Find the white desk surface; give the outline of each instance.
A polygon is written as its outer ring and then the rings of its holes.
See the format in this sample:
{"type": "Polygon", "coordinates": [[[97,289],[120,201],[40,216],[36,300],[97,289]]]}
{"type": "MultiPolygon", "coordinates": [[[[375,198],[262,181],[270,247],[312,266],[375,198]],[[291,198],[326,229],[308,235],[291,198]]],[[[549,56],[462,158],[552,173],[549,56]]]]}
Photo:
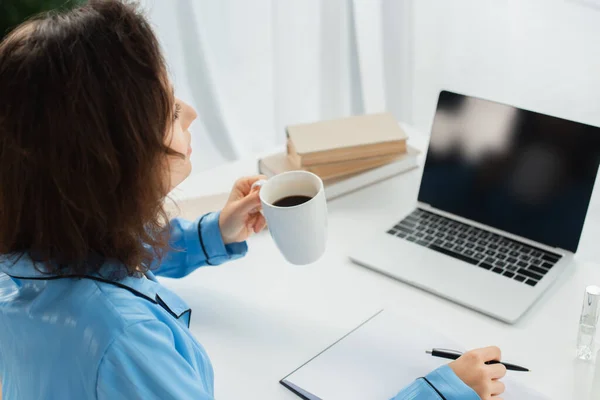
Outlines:
{"type": "MultiPolygon", "coordinates": [[[[299,267],[286,264],[266,231],[249,238],[249,252],[245,258],[217,267],[205,267],[182,279],[162,279],[163,283],[183,297],[193,309],[191,329],[210,355],[215,371],[215,392],[218,399],[298,399],[295,395],[279,384],[279,380],[380,308],[404,310],[415,318],[433,321],[450,336],[470,348],[494,344],[501,347],[505,359],[528,366],[533,372],[512,375],[555,400],[600,398],[600,361],[597,371],[594,364],[576,361],[574,357],[579,316],[585,285],[600,284],[600,266],[593,263],[600,258],[600,190],[595,190],[575,264],[542,297],[516,325],[508,325],[472,311],[423,291],[355,265],[347,257],[353,232],[366,229],[384,229],[415,205],[421,169],[407,173],[329,202],[329,235],[328,248],[323,258],[314,265],[299,267]]],[[[256,159],[240,161],[193,175],[171,194],[175,198],[186,198],[228,191],[237,177],[257,173],[256,159]]],[[[427,137],[407,127],[413,145],[425,149],[427,137]]]]}

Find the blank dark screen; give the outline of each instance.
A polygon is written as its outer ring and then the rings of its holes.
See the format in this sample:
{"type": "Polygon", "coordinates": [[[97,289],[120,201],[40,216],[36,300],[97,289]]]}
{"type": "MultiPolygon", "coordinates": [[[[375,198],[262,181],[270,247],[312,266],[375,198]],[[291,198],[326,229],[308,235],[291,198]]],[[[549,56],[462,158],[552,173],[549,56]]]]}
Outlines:
{"type": "Polygon", "coordinates": [[[419,194],[419,200],[436,208],[551,246],[576,252],[598,169],[600,150],[600,128],[520,109],[503,104],[444,91],[440,94],[419,194]]]}

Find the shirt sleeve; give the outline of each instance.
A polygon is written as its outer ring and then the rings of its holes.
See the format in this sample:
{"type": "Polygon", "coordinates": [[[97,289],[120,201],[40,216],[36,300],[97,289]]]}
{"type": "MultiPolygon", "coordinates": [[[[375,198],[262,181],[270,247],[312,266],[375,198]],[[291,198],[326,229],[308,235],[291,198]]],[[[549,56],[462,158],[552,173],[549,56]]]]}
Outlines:
{"type": "Polygon", "coordinates": [[[242,242],[225,245],[223,242],[218,221],[219,221],[220,211],[206,214],[194,221],[177,218],[170,221],[170,241],[171,249],[157,269],[152,271],[156,275],[174,278],[180,278],[189,274],[201,266],[210,265],[218,265],[244,256],[247,251],[247,242],[242,242]]]}
{"type": "Polygon", "coordinates": [[[212,371],[196,371],[176,350],[173,335],[167,326],[159,321],[152,320],[135,323],[129,327],[112,343],[100,362],[96,387],[97,400],[117,400],[121,399],[136,400],[185,400],[189,399],[204,400],[214,400],[213,392],[212,371]]]}
{"type": "Polygon", "coordinates": [[[428,400],[432,399],[451,400],[481,400],[475,391],[465,384],[453,371],[449,366],[445,365],[431,372],[426,376],[416,380],[397,394],[392,400],[428,400]]]}

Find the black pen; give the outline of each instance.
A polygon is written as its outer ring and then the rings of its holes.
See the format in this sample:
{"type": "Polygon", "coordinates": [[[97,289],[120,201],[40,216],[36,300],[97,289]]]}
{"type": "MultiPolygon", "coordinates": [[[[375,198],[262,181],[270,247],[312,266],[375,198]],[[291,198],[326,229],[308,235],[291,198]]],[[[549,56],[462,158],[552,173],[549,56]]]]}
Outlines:
{"type": "MultiPolygon", "coordinates": [[[[427,354],[431,354],[432,356],[437,357],[455,360],[459,358],[463,354],[454,350],[438,349],[434,348],[434,349],[425,351],[427,354]]],[[[497,364],[499,363],[504,365],[507,370],[518,371],[529,372],[529,369],[513,364],[508,363],[495,360],[492,360],[485,363],[488,364],[497,364]]]]}

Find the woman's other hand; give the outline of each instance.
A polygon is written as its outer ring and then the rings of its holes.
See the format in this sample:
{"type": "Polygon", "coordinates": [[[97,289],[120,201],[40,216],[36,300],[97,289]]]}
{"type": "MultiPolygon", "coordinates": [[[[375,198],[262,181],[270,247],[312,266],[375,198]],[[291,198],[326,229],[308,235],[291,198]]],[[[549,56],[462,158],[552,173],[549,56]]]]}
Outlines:
{"type": "Polygon", "coordinates": [[[259,197],[259,187],[252,190],[252,186],[256,181],[267,178],[262,175],[244,177],[239,179],[235,182],[227,202],[220,214],[219,225],[224,244],[227,244],[244,241],[253,233],[257,233],[266,227],[266,222],[261,212],[260,214],[261,205],[259,197]]]}
{"type": "Polygon", "coordinates": [[[459,358],[449,364],[449,365],[458,377],[478,394],[482,400],[502,400],[498,396],[504,392],[505,388],[504,384],[498,380],[506,375],[506,367],[501,364],[492,364],[488,365],[484,362],[495,360],[501,361],[501,352],[498,347],[492,346],[487,348],[476,349],[465,353],[459,358]]]}

